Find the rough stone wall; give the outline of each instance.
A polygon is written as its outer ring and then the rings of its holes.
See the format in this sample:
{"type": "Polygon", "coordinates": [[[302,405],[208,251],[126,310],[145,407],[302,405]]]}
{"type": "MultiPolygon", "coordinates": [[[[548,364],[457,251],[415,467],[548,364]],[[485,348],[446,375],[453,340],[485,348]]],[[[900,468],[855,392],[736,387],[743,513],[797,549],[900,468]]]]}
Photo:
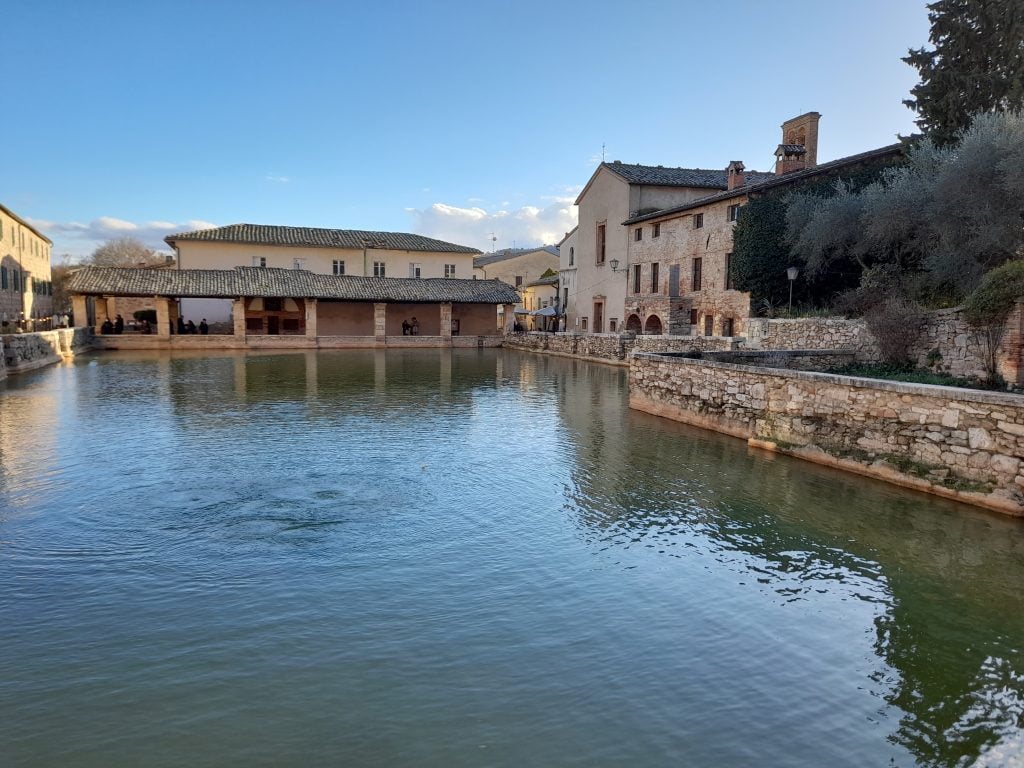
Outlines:
{"type": "MultiPolygon", "coordinates": [[[[876,361],[880,358],[877,344],[863,321],[858,319],[832,318],[769,319],[753,318],[748,323],[747,341],[750,347],[765,349],[854,349],[860,361],[876,361]]],[[[930,367],[961,377],[983,378],[986,373],[986,349],[982,336],[965,322],[961,308],[934,311],[926,314],[919,337],[912,350],[912,355],[918,367],[930,367]]],[[[1022,365],[1024,349],[1024,304],[1019,303],[1008,319],[997,356],[999,371],[1007,381],[1018,386],[1024,384],[1022,365]]]]}
{"type": "Polygon", "coordinates": [[[628,366],[628,359],[633,350],[688,353],[709,350],[728,350],[737,348],[739,341],[730,338],[708,337],[633,336],[629,334],[618,334],[527,333],[506,335],[504,343],[506,347],[606,362],[628,366]]]}
{"type": "Polygon", "coordinates": [[[76,352],[93,347],[93,336],[88,328],[74,328],[32,333],[0,335],[0,348],[2,355],[0,362],[0,378],[9,373],[18,373],[27,371],[57,362],[64,358],[73,356],[76,352]]]}
{"type": "Polygon", "coordinates": [[[714,352],[704,352],[701,359],[743,365],[793,370],[824,371],[850,364],[855,361],[855,352],[851,350],[825,350],[759,351],[742,349],[736,351],[714,352]]]}
{"type": "Polygon", "coordinates": [[[807,458],[1016,515],[1024,515],[1024,396],[740,365],[704,360],[667,357],[640,353],[632,357],[629,382],[631,407],[738,436],[807,458]]]}

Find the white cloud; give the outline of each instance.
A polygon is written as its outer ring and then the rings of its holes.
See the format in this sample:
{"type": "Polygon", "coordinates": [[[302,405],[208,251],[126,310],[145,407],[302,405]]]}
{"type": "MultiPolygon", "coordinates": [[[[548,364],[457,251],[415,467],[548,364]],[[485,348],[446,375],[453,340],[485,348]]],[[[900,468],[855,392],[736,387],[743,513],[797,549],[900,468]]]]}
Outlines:
{"type": "Polygon", "coordinates": [[[273,175],[266,175],[265,180],[276,183],[286,183],[290,182],[290,178],[285,176],[273,175]]]}
{"type": "Polygon", "coordinates": [[[99,245],[108,240],[128,236],[138,239],[150,248],[159,251],[170,251],[169,246],[162,240],[170,233],[212,228],[215,224],[200,220],[190,220],[178,223],[157,220],[139,223],[108,216],[102,216],[88,223],[74,222],[58,222],[34,219],[29,219],[30,223],[54,241],[53,252],[56,257],[68,253],[75,259],[89,255],[99,245]]]}
{"type": "Polygon", "coordinates": [[[461,207],[438,202],[427,208],[406,208],[413,220],[416,233],[486,250],[492,249],[491,232],[497,239],[496,248],[516,246],[521,247],[558,243],[577,223],[577,212],[572,196],[554,196],[545,199],[545,205],[524,205],[516,209],[499,208],[491,211],[479,206],[461,207]]]}

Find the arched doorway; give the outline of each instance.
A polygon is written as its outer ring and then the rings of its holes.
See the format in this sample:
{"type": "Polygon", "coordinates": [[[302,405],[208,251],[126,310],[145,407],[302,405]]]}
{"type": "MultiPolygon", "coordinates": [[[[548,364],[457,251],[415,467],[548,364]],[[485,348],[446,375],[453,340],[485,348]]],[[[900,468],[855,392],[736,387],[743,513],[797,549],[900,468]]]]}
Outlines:
{"type": "Polygon", "coordinates": [[[626,325],[626,331],[638,334],[642,333],[643,328],[641,319],[637,314],[632,314],[627,318],[626,325]]]}
{"type": "Polygon", "coordinates": [[[647,318],[645,325],[645,334],[650,335],[662,335],[662,323],[660,319],[657,315],[652,315],[647,318]]]}

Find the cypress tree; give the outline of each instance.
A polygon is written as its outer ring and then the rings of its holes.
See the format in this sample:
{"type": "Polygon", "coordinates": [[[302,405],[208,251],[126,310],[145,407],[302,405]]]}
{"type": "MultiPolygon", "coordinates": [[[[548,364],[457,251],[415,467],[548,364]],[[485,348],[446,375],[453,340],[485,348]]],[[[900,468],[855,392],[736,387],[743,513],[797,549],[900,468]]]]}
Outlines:
{"type": "Polygon", "coordinates": [[[921,80],[904,103],[919,114],[916,124],[940,146],[954,143],[958,133],[968,127],[974,114],[981,112],[995,112],[1024,107],[1024,0],[937,0],[928,4],[931,27],[929,39],[934,49],[911,49],[904,61],[919,71],[921,80]]]}

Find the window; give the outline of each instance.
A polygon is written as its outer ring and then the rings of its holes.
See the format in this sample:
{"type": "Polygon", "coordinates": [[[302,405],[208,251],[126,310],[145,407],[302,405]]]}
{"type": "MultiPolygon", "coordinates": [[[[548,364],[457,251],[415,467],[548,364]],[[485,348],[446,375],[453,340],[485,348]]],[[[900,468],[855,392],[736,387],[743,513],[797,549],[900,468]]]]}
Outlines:
{"type": "Polygon", "coordinates": [[[731,253],[726,253],[725,278],[725,289],[733,289],[733,279],[731,271],[731,262],[733,254],[731,253]]]}
{"type": "Polygon", "coordinates": [[[581,324],[581,328],[584,332],[588,330],[588,318],[586,317],[582,317],[581,319],[580,317],[581,324]]]}
{"type": "Polygon", "coordinates": [[[651,237],[656,238],[660,237],[660,230],[661,224],[656,222],[653,226],[653,233],[651,237]]]}
{"type": "Polygon", "coordinates": [[[651,293],[659,293],[659,264],[654,262],[651,266],[651,293]]]}
{"type": "Polygon", "coordinates": [[[570,247],[569,254],[569,259],[568,263],[570,267],[574,265],[574,247],[570,247]]]}
{"type": "Polygon", "coordinates": [[[8,271],[6,267],[0,267],[0,289],[4,290],[8,289],[8,271]]]}
{"type": "Polygon", "coordinates": [[[296,318],[283,318],[281,324],[282,330],[286,332],[299,332],[299,320],[296,318]]]}
{"type": "Polygon", "coordinates": [[[729,206],[727,210],[728,221],[731,222],[737,221],[739,217],[741,205],[739,204],[735,204],[729,206]]]}
{"type": "Polygon", "coordinates": [[[633,293],[639,294],[641,289],[641,265],[633,265],[633,293]]]}
{"type": "Polygon", "coordinates": [[[266,257],[256,256],[252,256],[252,266],[265,268],[267,264],[266,257]]]}
{"type": "Polygon", "coordinates": [[[641,241],[642,239],[643,227],[637,227],[634,233],[634,237],[635,241],[641,241]]]}
{"type": "Polygon", "coordinates": [[[282,302],[281,298],[264,298],[264,311],[282,311],[282,302]]]}
{"type": "Polygon", "coordinates": [[[305,268],[305,259],[301,258],[293,258],[293,269],[297,270],[301,270],[305,268]]]}
{"type": "Polygon", "coordinates": [[[422,265],[419,263],[409,263],[409,278],[420,278],[422,269],[421,270],[422,265]]]}
{"type": "Polygon", "coordinates": [[[517,275],[515,277],[515,287],[517,288],[521,288],[523,284],[523,276],[517,275]]]}
{"type": "Polygon", "coordinates": [[[246,318],[246,328],[247,332],[253,332],[262,333],[263,329],[263,318],[246,318]]]}
{"type": "Polygon", "coordinates": [[[704,318],[704,336],[713,336],[713,323],[714,319],[713,315],[708,314],[704,318]]]}
{"type": "Polygon", "coordinates": [[[596,263],[599,264],[604,264],[606,255],[606,224],[599,224],[597,227],[597,240],[596,263]]]}
{"type": "Polygon", "coordinates": [[[617,318],[611,318],[609,321],[609,333],[615,333],[617,330],[618,321],[617,318]]]}
{"type": "Polygon", "coordinates": [[[332,260],[332,270],[334,275],[345,275],[345,260],[332,260]]]}
{"type": "Polygon", "coordinates": [[[700,291],[702,286],[702,258],[693,258],[693,267],[692,290],[695,291],[700,291]]]}
{"type": "Polygon", "coordinates": [[[456,264],[444,264],[444,278],[455,278],[456,274],[456,264]]]}
{"type": "Polygon", "coordinates": [[[562,310],[564,313],[567,309],[568,303],[568,287],[563,290],[563,301],[562,310]]]}
{"type": "Polygon", "coordinates": [[[698,310],[694,308],[690,310],[689,321],[690,325],[697,325],[699,320],[698,315],[698,310]]]}
{"type": "Polygon", "coordinates": [[[703,215],[704,214],[700,213],[693,216],[693,228],[698,229],[703,227],[703,215]]]}
{"type": "Polygon", "coordinates": [[[373,264],[373,277],[385,277],[386,273],[385,262],[379,261],[375,261],[373,264]]]}
{"type": "Polygon", "coordinates": [[[733,318],[724,318],[723,321],[723,325],[722,336],[729,337],[734,336],[734,323],[733,318]]]}
{"type": "Polygon", "coordinates": [[[12,288],[15,292],[20,291],[20,273],[18,269],[12,267],[12,288]]]}

